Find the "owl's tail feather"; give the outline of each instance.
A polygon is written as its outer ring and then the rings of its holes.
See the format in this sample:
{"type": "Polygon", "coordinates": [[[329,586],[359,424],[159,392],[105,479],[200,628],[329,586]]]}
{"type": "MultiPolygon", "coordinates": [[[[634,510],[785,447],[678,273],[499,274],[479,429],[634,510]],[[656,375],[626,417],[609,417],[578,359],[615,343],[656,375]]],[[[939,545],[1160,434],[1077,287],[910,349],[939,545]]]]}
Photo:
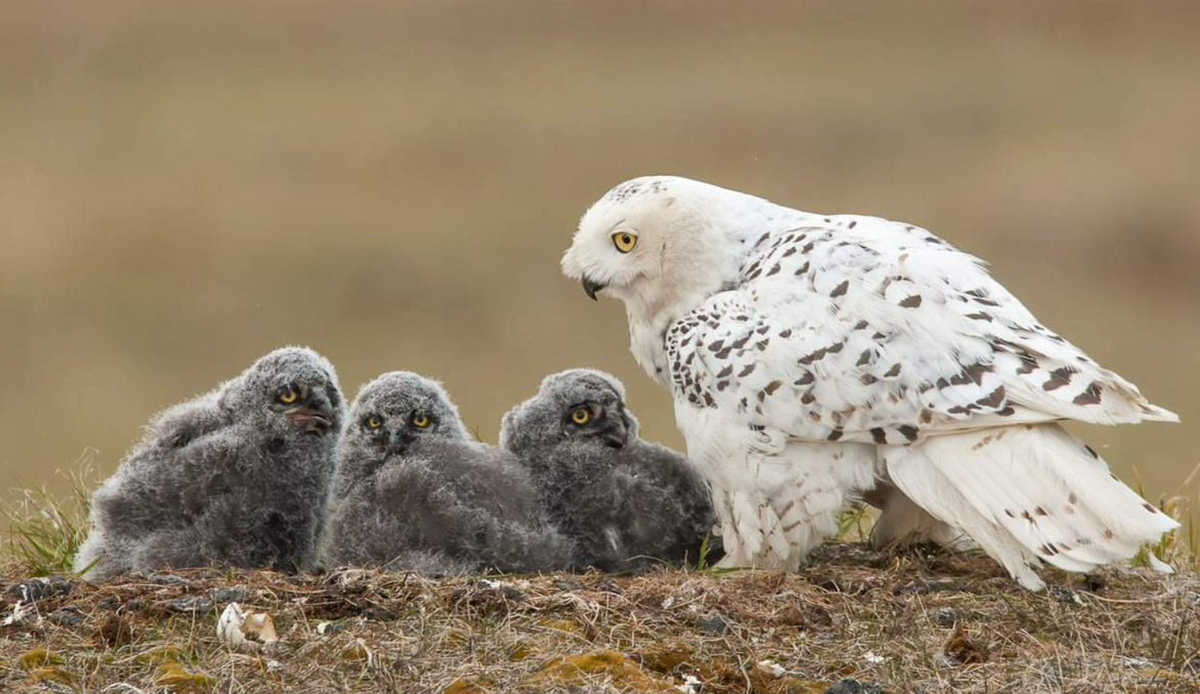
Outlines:
{"type": "MultiPolygon", "coordinates": [[[[989,555],[1002,564],[1021,585],[1033,591],[1045,586],[1033,568],[1043,562],[1068,571],[1086,572],[1103,565],[1122,562],[1133,557],[1143,545],[1180,526],[1177,522],[1144,500],[1110,473],[1107,464],[1091,449],[1055,423],[1006,427],[966,433],[931,437],[917,447],[880,447],[889,478],[905,495],[935,518],[963,531],[989,555]]],[[[1164,563],[1152,562],[1159,571],[1170,571],[1164,563]]]]}

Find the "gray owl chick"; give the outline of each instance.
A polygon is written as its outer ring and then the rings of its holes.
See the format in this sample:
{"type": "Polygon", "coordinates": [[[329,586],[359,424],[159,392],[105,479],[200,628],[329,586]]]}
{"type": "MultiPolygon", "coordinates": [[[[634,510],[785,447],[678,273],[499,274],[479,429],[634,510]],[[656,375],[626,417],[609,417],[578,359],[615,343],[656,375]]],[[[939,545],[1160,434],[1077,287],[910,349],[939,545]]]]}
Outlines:
{"type": "Polygon", "coordinates": [[[337,433],[341,429],[345,405],[332,364],[310,349],[289,347],[270,352],[241,374],[211,392],[163,411],[150,422],[145,436],[92,498],[90,534],[77,555],[74,568],[94,580],[124,572],[166,567],[182,568],[216,564],[248,568],[265,567],[291,571],[312,565],[332,474],[337,433]]]}
{"type": "Polygon", "coordinates": [[[339,444],[329,519],[329,535],[323,542],[323,556],[328,565],[374,566],[430,574],[461,574],[492,570],[504,572],[533,572],[564,567],[570,554],[569,543],[540,513],[535,491],[519,461],[509,453],[471,440],[450,398],[438,383],[407,371],[386,373],[363,387],[351,409],[348,426],[339,444]]]}
{"type": "MultiPolygon", "coordinates": [[[[684,457],[670,449],[638,439],[638,421],[626,407],[622,382],[607,373],[586,369],[573,369],[549,376],[542,383],[537,395],[504,415],[500,445],[518,455],[530,471],[549,516],[576,545],[575,565],[610,571],[643,568],[658,560],[672,563],[695,562],[716,521],[709,490],[684,457]]],[[[715,560],[719,550],[708,557],[715,560]]]]}

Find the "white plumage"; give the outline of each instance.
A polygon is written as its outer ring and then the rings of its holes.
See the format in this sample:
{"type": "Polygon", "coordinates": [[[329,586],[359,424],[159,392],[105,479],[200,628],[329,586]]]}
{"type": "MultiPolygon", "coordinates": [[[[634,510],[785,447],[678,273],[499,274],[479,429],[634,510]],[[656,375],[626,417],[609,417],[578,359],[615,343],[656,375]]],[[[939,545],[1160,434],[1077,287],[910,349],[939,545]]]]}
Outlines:
{"type": "Polygon", "coordinates": [[[795,568],[812,548],[835,531],[837,513],[848,495],[867,494],[885,510],[874,537],[880,543],[921,538],[959,546],[969,537],[1030,589],[1043,586],[1032,567],[1043,561],[1075,572],[1127,558],[1177,524],[1112,477],[1102,459],[1055,423],[1067,419],[1106,424],[1177,420],[1176,415],[1148,403],[1132,385],[1038,322],[1020,302],[988,275],[982,263],[921,228],[873,217],[816,215],[778,206],[763,199],[678,177],[645,177],[617,185],[584,215],[562,268],[592,295],[601,290],[626,302],[633,355],[652,377],[671,389],[690,457],[710,482],[723,523],[727,565],[795,568]]]}

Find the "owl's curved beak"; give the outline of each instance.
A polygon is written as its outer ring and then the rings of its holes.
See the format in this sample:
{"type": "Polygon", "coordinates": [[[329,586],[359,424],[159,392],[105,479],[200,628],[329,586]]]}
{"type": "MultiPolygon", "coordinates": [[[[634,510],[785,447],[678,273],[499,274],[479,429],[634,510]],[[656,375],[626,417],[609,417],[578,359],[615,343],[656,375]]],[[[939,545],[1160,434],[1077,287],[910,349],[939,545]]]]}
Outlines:
{"type": "Polygon", "coordinates": [[[605,284],[595,281],[585,275],[581,280],[582,285],[585,292],[593,301],[598,300],[597,292],[605,288],[605,284]]]}

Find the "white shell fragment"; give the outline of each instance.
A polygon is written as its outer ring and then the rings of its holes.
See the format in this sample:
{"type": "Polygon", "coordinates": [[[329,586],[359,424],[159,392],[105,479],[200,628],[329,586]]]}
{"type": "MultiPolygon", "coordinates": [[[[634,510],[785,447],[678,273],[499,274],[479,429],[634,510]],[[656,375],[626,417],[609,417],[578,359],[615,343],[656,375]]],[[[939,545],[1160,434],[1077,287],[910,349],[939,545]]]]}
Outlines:
{"type": "Polygon", "coordinates": [[[240,648],[247,647],[255,649],[265,645],[273,644],[279,640],[274,627],[272,618],[266,613],[246,613],[238,603],[232,602],[225,609],[217,622],[217,637],[231,648],[240,648]]]}

